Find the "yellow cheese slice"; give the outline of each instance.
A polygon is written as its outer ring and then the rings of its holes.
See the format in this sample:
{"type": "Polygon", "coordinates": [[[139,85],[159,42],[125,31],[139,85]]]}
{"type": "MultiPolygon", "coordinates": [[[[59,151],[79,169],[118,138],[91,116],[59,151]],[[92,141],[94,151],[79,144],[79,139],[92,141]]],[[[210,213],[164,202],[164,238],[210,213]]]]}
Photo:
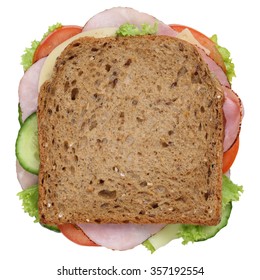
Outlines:
{"type": "Polygon", "coordinates": [[[189,29],[185,28],[184,30],[179,33],[176,37],[180,39],[184,40],[194,45],[195,45],[204,50],[207,55],[211,54],[210,53],[210,51],[199,43],[192,34],[189,29]]]}

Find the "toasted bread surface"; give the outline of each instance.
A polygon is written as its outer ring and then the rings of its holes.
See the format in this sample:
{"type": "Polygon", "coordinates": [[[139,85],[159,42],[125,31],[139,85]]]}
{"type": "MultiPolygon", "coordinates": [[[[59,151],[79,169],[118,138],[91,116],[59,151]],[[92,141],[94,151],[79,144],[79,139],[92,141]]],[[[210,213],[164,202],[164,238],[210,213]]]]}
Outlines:
{"type": "Polygon", "coordinates": [[[38,126],[40,153],[39,194],[39,208],[40,218],[43,223],[55,224],[68,223],[176,223],[214,225],[219,222],[221,214],[222,163],[223,148],[223,94],[219,85],[208,69],[195,47],[179,39],[163,36],[140,36],[138,37],[100,38],[80,38],[69,45],[57,60],[52,78],[44,83],[40,92],[38,110],[38,126]]]}

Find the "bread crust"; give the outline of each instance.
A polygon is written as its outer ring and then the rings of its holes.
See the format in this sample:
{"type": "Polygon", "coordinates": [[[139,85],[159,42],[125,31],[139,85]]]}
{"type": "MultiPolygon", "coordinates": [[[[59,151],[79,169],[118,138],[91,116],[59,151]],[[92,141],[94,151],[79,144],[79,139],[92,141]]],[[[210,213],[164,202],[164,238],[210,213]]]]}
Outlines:
{"type": "Polygon", "coordinates": [[[38,126],[40,153],[39,192],[39,212],[41,222],[49,224],[74,223],[179,223],[205,225],[215,225],[220,221],[221,211],[223,136],[224,131],[223,114],[223,92],[218,82],[211,74],[207,66],[194,46],[179,39],[165,36],[140,36],[96,39],[87,37],[78,39],[66,47],[56,62],[54,72],[50,80],[46,81],[41,88],[38,107],[38,126]]]}

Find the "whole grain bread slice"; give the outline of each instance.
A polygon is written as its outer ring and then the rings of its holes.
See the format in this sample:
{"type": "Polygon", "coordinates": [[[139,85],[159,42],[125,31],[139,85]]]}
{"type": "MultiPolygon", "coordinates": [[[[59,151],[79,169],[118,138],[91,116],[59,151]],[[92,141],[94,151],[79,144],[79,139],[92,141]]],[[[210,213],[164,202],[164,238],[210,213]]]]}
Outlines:
{"type": "Polygon", "coordinates": [[[39,210],[41,222],[50,224],[73,223],[179,223],[209,225],[217,224],[220,220],[221,208],[223,124],[223,94],[218,83],[210,73],[195,47],[179,39],[163,36],[141,36],[137,37],[104,38],[96,39],[87,37],[76,40],[67,47],[57,60],[52,78],[44,83],[40,91],[38,110],[38,124],[40,152],[39,195],[39,210]]]}

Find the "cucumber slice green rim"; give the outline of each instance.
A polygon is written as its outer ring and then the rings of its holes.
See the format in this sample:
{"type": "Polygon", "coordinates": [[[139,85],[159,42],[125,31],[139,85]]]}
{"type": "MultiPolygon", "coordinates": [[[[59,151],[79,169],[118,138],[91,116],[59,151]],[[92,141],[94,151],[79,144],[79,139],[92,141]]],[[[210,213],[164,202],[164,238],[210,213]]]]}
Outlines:
{"type": "Polygon", "coordinates": [[[53,225],[42,224],[40,225],[47,229],[55,232],[60,233],[60,231],[58,227],[59,226],[53,225]]]}
{"type": "Polygon", "coordinates": [[[16,142],[16,156],[21,166],[27,171],[36,175],[38,175],[40,162],[39,155],[38,132],[37,115],[38,114],[34,113],[28,117],[24,122],[19,130],[16,142]]]}
{"type": "Polygon", "coordinates": [[[23,123],[22,118],[22,113],[20,103],[18,103],[18,120],[21,127],[23,123]]]}

